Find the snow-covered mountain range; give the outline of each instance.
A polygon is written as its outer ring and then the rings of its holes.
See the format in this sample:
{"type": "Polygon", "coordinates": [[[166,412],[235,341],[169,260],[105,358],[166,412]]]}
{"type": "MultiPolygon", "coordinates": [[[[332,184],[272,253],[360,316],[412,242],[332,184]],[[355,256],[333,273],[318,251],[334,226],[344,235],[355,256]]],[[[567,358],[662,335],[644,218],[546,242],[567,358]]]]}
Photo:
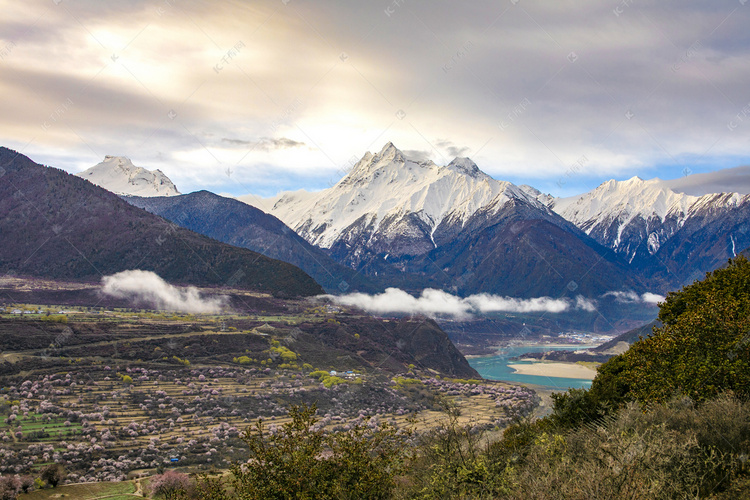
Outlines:
{"type": "MultiPolygon", "coordinates": [[[[483,172],[469,158],[457,158],[443,166],[408,158],[389,142],[376,154],[368,153],[333,187],[313,194],[305,191],[285,192],[261,204],[309,242],[326,250],[332,258],[368,276],[377,277],[395,286],[417,289],[427,286],[449,289],[457,293],[501,293],[518,296],[602,293],[614,286],[629,288],[642,286],[637,279],[627,275],[624,262],[548,207],[543,196],[532,188],[496,180],[483,172]]],[[[239,198],[252,205],[255,198],[239,198]]]]}
{"type": "Polygon", "coordinates": [[[153,171],[140,167],[136,167],[129,158],[121,156],[113,156],[107,155],[102,162],[76,175],[119,195],[132,195],[148,197],[153,196],[172,196],[181,194],[176,187],[168,177],[158,169],[153,171]]]}
{"type": "MultiPolygon", "coordinates": [[[[431,161],[414,161],[406,157],[389,141],[378,154],[366,153],[347,175],[331,188],[313,193],[304,191],[286,192],[267,200],[266,206],[272,207],[270,213],[283,221],[309,242],[323,248],[332,249],[343,244],[351,249],[346,258],[347,264],[357,267],[367,250],[394,258],[423,254],[435,248],[458,227],[463,227],[469,219],[481,209],[494,207],[495,212],[511,200],[520,200],[543,212],[552,212],[533,195],[508,182],[497,181],[483,172],[469,158],[457,158],[445,166],[439,166],[431,161]]],[[[252,197],[239,197],[243,201],[253,203],[252,197]]]]}
{"type": "MultiPolygon", "coordinates": [[[[711,252],[718,263],[750,246],[746,225],[747,215],[750,211],[750,195],[730,191],[713,193],[713,189],[720,186],[729,187],[727,181],[732,178],[739,181],[737,174],[750,171],[747,166],[711,174],[699,174],[668,181],[657,179],[645,180],[635,177],[625,181],[607,181],[588,193],[573,197],[551,200],[550,207],[596,240],[625,258],[637,268],[679,268],[703,252],[711,252]],[[710,223],[721,228],[711,234],[714,248],[700,250],[706,236],[696,239],[696,230],[704,230],[710,223]],[[668,253],[676,248],[682,248],[683,254],[688,247],[692,250],[686,253],[687,262],[674,262],[675,256],[668,253]]],[[[677,281],[694,278],[708,269],[695,269],[677,281]]],[[[744,192],[748,186],[737,181],[733,186],[744,192]]],[[[667,271],[673,274],[682,275],[675,271],[667,271]]]]}
{"type": "MultiPolygon", "coordinates": [[[[745,222],[750,209],[750,167],[740,167],[707,174],[690,175],[674,180],[643,180],[637,177],[624,181],[607,181],[588,193],[568,198],[554,198],[526,185],[518,186],[494,179],[483,172],[469,158],[457,158],[445,166],[410,159],[389,142],[378,154],[366,153],[347,175],[331,188],[313,193],[304,191],[286,192],[265,201],[264,207],[311,243],[327,250],[339,262],[374,275],[384,271],[383,263],[387,262],[402,270],[425,274],[424,258],[434,263],[441,255],[445,263],[464,261],[457,251],[472,253],[470,270],[463,270],[463,284],[478,271],[471,266],[484,259],[477,253],[497,251],[485,246],[488,229],[532,220],[537,228],[542,220],[557,231],[582,241],[582,247],[566,241],[568,252],[593,252],[616,267],[622,264],[656,288],[666,290],[682,285],[750,246],[750,238],[745,222]],[[613,252],[613,256],[604,256],[585,236],[613,252]],[[485,236],[466,247],[465,243],[483,232],[485,236]]],[[[532,247],[541,248],[542,234],[532,247]]],[[[448,264],[442,272],[455,275],[448,264]]],[[[552,257],[539,254],[539,258],[549,261],[552,257]]]]}
{"type": "MultiPolygon", "coordinates": [[[[284,192],[259,204],[334,261],[382,284],[417,290],[430,286],[465,294],[486,292],[522,296],[583,293],[590,297],[613,290],[629,289],[662,293],[688,283],[750,246],[750,167],[740,167],[707,174],[690,175],[674,180],[632,178],[624,181],[609,180],[587,193],[568,198],[555,198],[527,185],[518,186],[489,177],[469,158],[456,158],[446,165],[411,159],[389,142],[377,154],[367,153],[334,187],[317,192],[284,192]]],[[[107,156],[103,162],[78,175],[119,194],[169,197],[180,193],[164,173],[135,167],[128,158],[107,156]]],[[[222,238],[248,232],[236,220],[222,224],[222,238]]],[[[195,228],[202,228],[211,218],[198,210],[186,210],[187,197],[179,210],[196,214],[195,228]]],[[[329,271],[329,289],[352,281],[329,271]]],[[[165,200],[160,207],[167,214],[176,207],[165,200]]],[[[252,206],[258,199],[249,196],[238,199],[252,206]]],[[[322,266],[322,276],[333,265],[322,266]]],[[[274,243],[252,240],[260,246],[274,243]]]]}

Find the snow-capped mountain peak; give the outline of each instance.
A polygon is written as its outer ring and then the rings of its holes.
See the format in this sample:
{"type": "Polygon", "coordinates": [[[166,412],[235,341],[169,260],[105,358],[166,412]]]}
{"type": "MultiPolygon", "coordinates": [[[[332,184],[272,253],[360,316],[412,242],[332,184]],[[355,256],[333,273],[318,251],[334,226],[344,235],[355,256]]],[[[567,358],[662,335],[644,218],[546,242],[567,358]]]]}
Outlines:
{"type": "MultiPolygon", "coordinates": [[[[636,177],[622,181],[608,180],[590,192],[568,198],[555,199],[551,205],[556,212],[577,226],[600,243],[627,257],[631,263],[638,258],[642,260],[657,253],[659,249],[693,219],[701,219],[707,214],[731,211],[746,202],[749,197],[734,193],[706,193],[698,187],[699,182],[688,177],[672,181],[665,181],[657,178],[646,180],[636,177]],[[678,186],[685,186],[690,189],[678,190],[678,186]],[[691,191],[698,195],[689,194],[683,191],[691,191]]],[[[721,173],[710,174],[700,174],[702,179],[709,178],[716,180],[719,186],[727,176],[721,173]]]]}
{"type": "Polygon", "coordinates": [[[388,142],[380,151],[377,156],[379,159],[378,163],[385,162],[399,162],[403,163],[405,160],[404,154],[397,148],[395,146],[392,142],[388,142]]]}
{"type": "Polygon", "coordinates": [[[102,162],[76,175],[119,195],[132,195],[149,197],[158,196],[172,196],[181,194],[176,187],[164,173],[157,169],[152,171],[144,168],[135,166],[128,157],[107,155],[102,162]]]}
{"type": "Polygon", "coordinates": [[[498,181],[481,171],[473,161],[467,158],[456,158],[446,166],[439,166],[431,161],[416,161],[408,158],[389,141],[377,154],[366,153],[347,175],[331,188],[315,193],[300,191],[283,193],[271,199],[266,206],[272,206],[271,213],[279,218],[310,242],[321,247],[330,248],[345,235],[352,234],[352,227],[367,228],[362,238],[388,238],[399,232],[409,233],[410,237],[425,240],[433,247],[432,235],[444,219],[449,218],[452,224],[462,224],[483,207],[498,211],[509,199],[521,199],[544,209],[543,205],[511,183],[498,181]]]}
{"type": "Polygon", "coordinates": [[[682,193],[677,193],[662,185],[658,179],[644,180],[636,176],[624,181],[608,180],[590,192],[577,196],[555,200],[554,208],[559,214],[580,227],[587,222],[590,230],[599,222],[618,218],[625,224],[637,216],[646,220],[655,217],[661,222],[671,214],[684,214],[698,198],[682,193]]]}
{"type": "Polygon", "coordinates": [[[472,176],[481,176],[490,177],[480,170],[478,166],[470,158],[464,157],[455,157],[446,167],[454,170],[461,173],[472,176]]]}
{"type": "Polygon", "coordinates": [[[553,205],[556,199],[552,195],[543,193],[537,189],[532,186],[525,184],[518,186],[518,188],[530,197],[537,200],[544,205],[549,207],[553,205]]]}

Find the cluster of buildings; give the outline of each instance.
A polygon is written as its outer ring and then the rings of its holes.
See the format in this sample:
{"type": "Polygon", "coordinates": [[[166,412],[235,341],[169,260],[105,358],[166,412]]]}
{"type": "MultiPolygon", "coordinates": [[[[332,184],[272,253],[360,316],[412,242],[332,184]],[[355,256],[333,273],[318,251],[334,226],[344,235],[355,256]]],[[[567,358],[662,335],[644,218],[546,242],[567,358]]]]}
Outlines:
{"type": "Polygon", "coordinates": [[[605,335],[588,333],[568,332],[558,334],[558,341],[574,344],[594,344],[598,345],[609,341],[614,337],[610,335],[605,335]]]}

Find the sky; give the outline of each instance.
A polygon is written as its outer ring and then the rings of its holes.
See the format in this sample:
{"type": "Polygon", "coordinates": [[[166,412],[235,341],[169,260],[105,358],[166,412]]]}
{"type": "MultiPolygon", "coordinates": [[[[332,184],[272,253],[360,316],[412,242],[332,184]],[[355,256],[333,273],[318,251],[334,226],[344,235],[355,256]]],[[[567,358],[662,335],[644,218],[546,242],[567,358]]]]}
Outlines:
{"type": "Polygon", "coordinates": [[[345,0],[203,1],[179,0],[0,0],[0,144],[22,152],[36,161],[75,173],[101,162],[106,154],[128,156],[136,165],[164,171],[184,193],[204,188],[219,193],[270,196],[282,190],[323,189],[337,182],[366,151],[378,152],[389,140],[409,156],[447,165],[455,156],[470,156],[482,170],[498,179],[529,184],[559,197],[588,191],[606,179],[632,177],[674,179],[684,175],[750,164],[750,6],[746,0],[579,0],[535,1],[345,0]]]}

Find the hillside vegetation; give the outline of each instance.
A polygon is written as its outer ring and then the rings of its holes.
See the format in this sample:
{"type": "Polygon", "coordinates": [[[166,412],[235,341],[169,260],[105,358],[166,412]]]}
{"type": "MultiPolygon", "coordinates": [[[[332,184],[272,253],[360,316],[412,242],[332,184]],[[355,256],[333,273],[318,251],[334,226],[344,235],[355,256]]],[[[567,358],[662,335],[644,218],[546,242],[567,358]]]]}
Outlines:
{"type": "Polygon", "coordinates": [[[549,417],[534,421],[522,418],[505,430],[501,439],[493,440],[459,422],[460,410],[447,408],[447,416],[435,430],[414,438],[384,427],[352,428],[327,445],[322,436],[315,437],[314,412],[306,407],[292,407],[291,415],[294,425],[277,431],[269,440],[260,425],[245,432],[243,439],[250,444],[251,454],[236,462],[228,479],[205,478],[181,491],[182,498],[407,498],[612,499],[665,499],[690,498],[741,499],[750,496],[750,405],[748,387],[750,352],[748,321],[750,310],[750,262],[740,257],[704,279],[668,296],[658,317],[663,325],[600,368],[590,390],[572,390],[554,397],[554,411],[549,417]],[[271,482],[257,471],[269,469],[287,473],[271,482]],[[307,467],[310,472],[299,478],[300,470],[290,464],[307,467]]]}

